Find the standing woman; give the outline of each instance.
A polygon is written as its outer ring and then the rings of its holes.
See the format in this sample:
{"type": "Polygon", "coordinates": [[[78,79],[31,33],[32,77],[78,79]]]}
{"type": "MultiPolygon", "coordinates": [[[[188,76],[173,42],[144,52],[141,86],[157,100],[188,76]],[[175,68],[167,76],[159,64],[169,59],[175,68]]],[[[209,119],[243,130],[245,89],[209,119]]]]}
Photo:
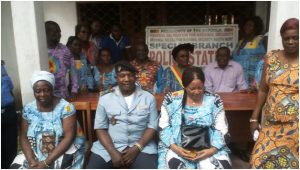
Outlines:
{"type": "Polygon", "coordinates": [[[76,111],[73,105],[69,103],[66,100],[53,96],[53,89],[55,82],[54,75],[46,71],[39,71],[32,76],[31,83],[33,88],[34,96],[36,100],[26,105],[23,111],[20,136],[20,142],[23,153],[18,155],[11,166],[12,169],[24,168],[29,169],[27,168],[46,169],[44,168],[59,169],[72,168],[77,169],[82,167],[84,152],[85,139],[81,130],[77,130],[77,136],[76,133],[76,111]]]}
{"type": "Polygon", "coordinates": [[[89,41],[90,31],[90,29],[88,25],[82,24],[77,24],[75,28],[75,35],[80,39],[81,43],[83,49],[82,50],[86,57],[87,57],[88,63],[92,65],[93,67],[95,64],[97,52],[97,49],[95,44],[93,42],[89,41]]]}
{"type": "Polygon", "coordinates": [[[114,66],[111,61],[111,52],[108,48],[104,48],[99,51],[99,54],[96,67],[96,68],[93,69],[94,73],[94,77],[98,90],[101,91],[109,90],[117,83],[115,78],[116,74],[114,68],[114,66]]]}
{"type": "Polygon", "coordinates": [[[70,36],[66,45],[70,50],[74,57],[75,67],[77,74],[78,77],[79,93],[83,93],[87,92],[88,88],[90,90],[93,90],[94,85],[94,81],[92,76],[91,71],[87,64],[87,59],[83,52],[82,51],[81,41],[75,36],[70,36]]]}
{"type": "Polygon", "coordinates": [[[299,20],[295,18],[291,18],[284,22],[280,30],[280,33],[282,38],[283,50],[277,50],[269,52],[266,56],[262,79],[258,94],[257,103],[250,120],[250,128],[252,135],[256,129],[261,131],[253,149],[250,162],[253,168],[261,168],[265,169],[269,168],[274,169],[283,169],[294,168],[299,169],[299,102],[298,104],[299,96],[299,20]],[[260,130],[259,127],[258,118],[261,111],[263,116],[260,130]]]}
{"type": "Polygon", "coordinates": [[[260,60],[265,55],[266,51],[265,46],[264,48],[263,35],[261,35],[261,34],[263,30],[263,22],[260,17],[256,16],[248,18],[247,18],[242,25],[241,34],[241,39],[238,43],[233,52],[232,57],[233,55],[233,60],[241,64],[243,68],[244,72],[245,79],[248,86],[250,88],[254,89],[255,87],[255,79],[254,77],[257,64],[260,60]]]}
{"type": "Polygon", "coordinates": [[[227,135],[228,129],[223,103],[219,96],[205,91],[204,88],[205,76],[200,67],[194,67],[190,68],[186,68],[183,73],[182,81],[184,88],[184,90],[166,94],[161,109],[161,116],[159,120],[160,138],[158,153],[159,154],[158,165],[159,170],[160,169],[227,169],[231,168],[231,162],[228,154],[229,150],[225,142],[225,136],[227,135]],[[206,139],[208,140],[208,147],[202,150],[189,150],[183,147],[182,140],[183,135],[182,131],[182,127],[184,124],[206,129],[209,134],[206,139]]]}
{"type": "Polygon", "coordinates": [[[164,93],[177,91],[183,89],[182,80],[181,81],[182,75],[182,74],[185,68],[190,67],[189,62],[189,58],[190,52],[193,52],[194,48],[195,47],[191,44],[183,44],[176,46],[172,51],[172,55],[175,62],[175,64],[165,69],[163,73],[163,91],[164,93]]]}

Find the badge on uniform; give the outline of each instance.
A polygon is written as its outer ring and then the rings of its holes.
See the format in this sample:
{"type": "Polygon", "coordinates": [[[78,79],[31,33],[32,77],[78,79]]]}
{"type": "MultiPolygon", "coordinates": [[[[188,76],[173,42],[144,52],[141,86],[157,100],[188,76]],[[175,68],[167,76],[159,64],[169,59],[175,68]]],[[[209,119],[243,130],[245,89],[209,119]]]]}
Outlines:
{"type": "Polygon", "coordinates": [[[114,125],[116,124],[116,119],[114,114],[111,119],[111,124],[114,125]]]}

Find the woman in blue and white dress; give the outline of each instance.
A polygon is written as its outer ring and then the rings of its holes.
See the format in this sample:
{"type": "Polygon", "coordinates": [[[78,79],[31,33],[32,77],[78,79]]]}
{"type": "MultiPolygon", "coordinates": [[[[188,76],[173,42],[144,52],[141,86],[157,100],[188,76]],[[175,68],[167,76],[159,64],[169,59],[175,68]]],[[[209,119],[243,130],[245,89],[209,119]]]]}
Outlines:
{"type": "Polygon", "coordinates": [[[93,73],[94,77],[96,83],[95,83],[99,91],[106,91],[112,89],[112,87],[116,85],[117,84],[116,79],[116,74],[114,69],[114,65],[111,62],[111,52],[108,48],[104,48],[100,50],[98,55],[98,59],[96,63],[96,67],[93,69],[93,73]]]}
{"type": "Polygon", "coordinates": [[[88,62],[87,57],[82,51],[82,47],[81,42],[79,38],[75,36],[70,36],[67,41],[66,46],[68,47],[74,58],[75,66],[75,68],[78,78],[79,93],[84,93],[88,91],[86,90],[94,90],[95,83],[92,75],[90,67],[88,66],[88,62]]]}
{"type": "Polygon", "coordinates": [[[231,162],[228,153],[230,152],[226,144],[225,139],[228,132],[228,128],[222,101],[219,96],[204,91],[204,75],[201,68],[195,67],[184,69],[182,79],[182,83],[185,89],[180,91],[169,93],[166,95],[161,108],[161,116],[159,120],[160,135],[160,139],[158,151],[159,155],[158,166],[159,169],[169,169],[167,168],[176,169],[198,169],[231,168],[231,162]],[[181,129],[182,119],[186,125],[195,125],[201,127],[208,127],[209,131],[210,141],[211,148],[193,152],[182,147],[181,142],[181,129]]]}
{"type": "Polygon", "coordinates": [[[54,75],[46,71],[39,71],[33,75],[31,80],[34,94],[36,100],[32,101],[24,107],[23,111],[20,136],[20,144],[22,148],[22,152],[18,155],[17,155],[10,168],[15,169],[31,168],[40,169],[50,168],[51,169],[78,169],[82,168],[84,159],[85,145],[85,138],[79,124],[76,123],[76,111],[73,105],[65,100],[57,97],[53,95],[53,89],[55,82],[54,75]]]}

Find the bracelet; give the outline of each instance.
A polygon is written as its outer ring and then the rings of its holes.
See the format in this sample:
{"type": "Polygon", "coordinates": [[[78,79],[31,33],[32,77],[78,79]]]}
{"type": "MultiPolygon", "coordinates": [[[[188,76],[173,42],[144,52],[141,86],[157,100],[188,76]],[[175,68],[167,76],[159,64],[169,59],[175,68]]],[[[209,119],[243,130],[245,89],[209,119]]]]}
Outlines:
{"type": "Polygon", "coordinates": [[[251,119],[251,117],[249,121],[250,123],[254,122],[258,122],[258,120],[256,119],[251,119]]]}
{"type": "Polygon", "coordinates": [[[143,147],[138,143],[133,144],[138,147],[136,148],[140,149],[138,150],[141,151],[143,150],[143,147]]]}
{"type": "Polygon", "coordinates": [[[43,160],[44,165],[48,168],[51,167],[45,162],[47,161],[43,160]]]}

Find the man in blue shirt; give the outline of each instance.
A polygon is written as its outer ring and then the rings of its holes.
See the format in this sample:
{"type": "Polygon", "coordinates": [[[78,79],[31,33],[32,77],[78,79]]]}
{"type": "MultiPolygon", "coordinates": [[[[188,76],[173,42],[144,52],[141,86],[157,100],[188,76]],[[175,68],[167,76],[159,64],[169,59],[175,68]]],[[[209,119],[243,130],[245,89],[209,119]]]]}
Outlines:
{"type": "Polygon", "coordinates": [[[119,168],[148,169],[157,169],[157,145],[153,138],[157,129],[158,123],[158,115],[156,107],[156,102],[154,96],[148,92],[135,85],[137,70],[126,61],[121,61],[115,65],[117,85],[111,92],[100,96],[95,118],[94,128],[98,137],[98,141],[94,142],[91,149],[92,153],[86,169],[106,169],[119,168]]]}
{"type": "Polygon", "coordinates": [[[13,160],[17,153],[17,117],[15,108],[14,103],[13,88],[13,84],[5,69],[3,60],[1,60],[1,168],[6,169],[8,169],[13,160]]]}
{"type": "Polygon", "coordinates": [[[113,24],[110,31],[111,31],[110,35],[105,37],[103,40],[103,48],[109,48],[112,54],[112,58],[111,59],[113,64],[121,60],[127,59],[125,60],[130,60],[131,56],[130,55],[130,50],[131,46],[130,46],[128,37],[124,35],[122,35],[122,29],[120,24],[113,24]]]}

